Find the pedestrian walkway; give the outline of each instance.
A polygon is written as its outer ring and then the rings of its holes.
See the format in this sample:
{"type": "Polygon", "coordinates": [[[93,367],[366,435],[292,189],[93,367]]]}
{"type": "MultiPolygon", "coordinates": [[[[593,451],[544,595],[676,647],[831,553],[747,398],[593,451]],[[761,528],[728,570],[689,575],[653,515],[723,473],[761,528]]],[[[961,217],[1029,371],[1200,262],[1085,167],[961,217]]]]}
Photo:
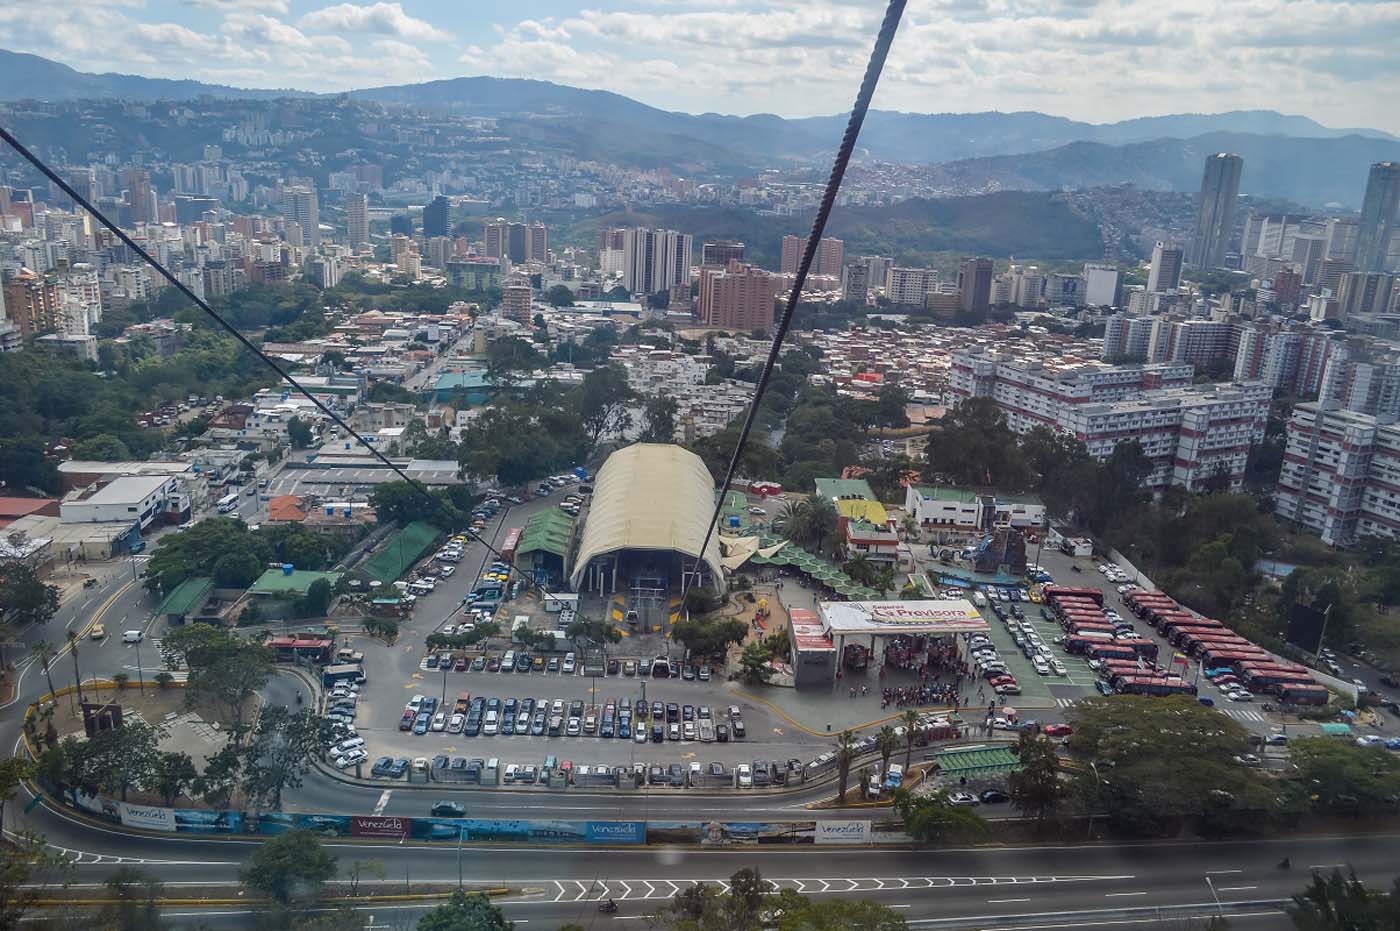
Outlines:
{"type": "Polygon", "coordinates": [[[1257,722],[1265,722],[1267,719],[1262,713],[1255,711],[1243,709],[1229,708],[1221,708],[1220,710],[1227,715],[1240,721],[1257,722]]]}

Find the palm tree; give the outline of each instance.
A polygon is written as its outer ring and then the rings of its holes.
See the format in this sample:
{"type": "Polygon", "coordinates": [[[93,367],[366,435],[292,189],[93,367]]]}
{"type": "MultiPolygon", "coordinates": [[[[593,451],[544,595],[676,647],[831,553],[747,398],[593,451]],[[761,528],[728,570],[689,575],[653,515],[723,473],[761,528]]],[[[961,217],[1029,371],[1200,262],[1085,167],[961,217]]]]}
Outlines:
{"type": "Polygon", "coordinates": [[[876,746],[881,756],[881,772],[888,773],[889,761],[898,743],[898,736],[892,726],[886,725],[880,728],[876,735],[876,746]]]}
{"type": "Polygon", "coordinates": [[[857,742],[854,736],[850,730],[843,730],[838,736],[836,744],[838,771],[838,802],[843,805],[846,801],[847,787],[850,766],[855,754],[857,742]]]}
{"type": "Polygon", "coordinates": [[[919,526],[917,520],[911,515],[906,514],[901,522],[901,528],[906,541],[912,542],[917,539],[919,531],[919,526]]]}
{"type": "Polygon", "coordinates": [[[895,588],[895,572],[892,566],[887,565],[876,573],[872,585],[883,596],[887,593],[895,588]]]}
{"type": "Polygon", "coordinates": [[[846,562],[844,570],[850,578],[862,584],[869,584],[875,576],[875,569],[867,556],[862,553],[858,553],[846,562]]]}
{"type": "Polygon", "coordinates": [[[52,679],[50,665],[53,654],[53,645],[42,639],[31,645],[30,652],[41,665],[47,680],[50,698],[54,697],[56,691],[52,679]]]}
{"type": "Polygon", "coordinates": [[[77,691],[78,700],[81,705],[83,698],[81,686],[81,677],[79,663],[78,639],[77,634],[70,630],[67,633],[67,637],[75,671],[75,683],[77,691]]]}
{"type": "Polygon", "coordinates": [[[917,710],[911,708],[904,711],[900,718],[904,731],[904,735],[906,742],[906,756],[905,767],[906,773],[911,765],[913,747],[916,735],[916,730],[920,720],[920,716],[917,710]]]}

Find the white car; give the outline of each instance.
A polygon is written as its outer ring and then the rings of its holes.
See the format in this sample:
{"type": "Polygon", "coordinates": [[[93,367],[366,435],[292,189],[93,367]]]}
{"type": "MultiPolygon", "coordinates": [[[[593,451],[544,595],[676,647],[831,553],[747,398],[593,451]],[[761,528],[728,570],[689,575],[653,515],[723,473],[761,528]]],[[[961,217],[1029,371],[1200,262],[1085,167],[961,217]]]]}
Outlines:
{"type": "Polygon", "coordinates": [[[574,652],[568,652],[563,660],[562,669],[563,674],[571,674],[575,672],[576,666],[576,658],[574,652]]]}
{"type": "Polygon", "coordinates": [[[441,574],[445,577],[450,577],[455,573],[456,567],[452,565],[447,565],[441,568],[441,574]]]}
{"type": "Polygon", "coordinates": [[[126,644],[138,644],[142,642],[144,638],[143,632],[139,630],[128,630],[123,632],[122,638],[122,642],[126,644]]]}
{"type": "Polygon", "coordinates": [[[442,732],[446,729],[447,721],[447,716],[445,712],[438,712],[433,718],[430,725],[430,730],[434,732],[442,732]]]}
{"type": "Polygon", "coordinates": [[[334,760],[334,765],[339,769],[343,770],[357,764],[368,760],[368,753],[362,748],[357,748],[340,756],[334,760]]]}
{"type": "Polygon", "coordinates": [[[1230,701],[1239,702],[1251,702],[1254,697],[1252,693],[1244,689],[1238,689],[1227,693],[1227,697],[1230,701]]]}
{"type": "Polygon", "coordinates": [[[998,730],[1015,730],[1015,725],[1011,724],[1005,717],[996,717],[993,722],[993,729],[998,730]]]}
{"type": "Polygon", "coordinates": [[[1106,564],[1101,564],[1097,566],[1097,571],[1102,574],[1107,575],[1109,571],[1109,566],[1106,564]]]}
{"type": "Polygon", "coordinates": [[[1064,677],[1068,675],[1067,670],[1063,663],[1059,659],[1054,659],[1049,663],[1055,675],[1064,677]]]}
{"type": "Polygon", "coordinates": [[[950,805],[963,806],[977,806],[981,803],[977,796],[971,793],[959,791],[961,792],[953,792],[948,794],[947,800],[950,805]]]}
{"type": "Polygon", "coordinates": [[[1364,735],[1355,740],[1356,745],[1364,747],[1383,746],[1385,738],[1379,735],[1364,735]]]}
{"type": "Polygon", "coordinates": [[[1043,657],[1036,655],[1032,661],[1033,666],[1036,672],[1040,675],[1045,676],[1050,674],[1050,666],[1043,657]]]}
{"type": "Polygon", "coordinates": [[[739,764],[735,769],[737,783],[738,787],[743,788],[752,787],[753,782],[752,777],[752,771],[749,764],[739,764]]]}
{"type": "Polygon", "coordinates": [[[465,716],[459,713],[454,713],[450,718],[447,725],[447,731],[451,733],[462,733],[465,723],[465,716]]]}

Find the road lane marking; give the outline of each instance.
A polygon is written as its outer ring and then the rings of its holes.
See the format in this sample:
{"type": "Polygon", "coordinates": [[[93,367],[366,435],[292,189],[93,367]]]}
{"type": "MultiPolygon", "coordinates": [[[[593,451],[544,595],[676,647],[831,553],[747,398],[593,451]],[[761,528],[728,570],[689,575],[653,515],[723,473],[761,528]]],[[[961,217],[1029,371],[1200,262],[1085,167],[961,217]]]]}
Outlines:
{"type": "Polygon", "coordinates": [[[1145,891],[1137,891],[1135,892],[1129,892],[1111,893],[1105,894],[1105,897],[1122,897],[1141,896],[1149,894],[1145,891]]]}
{"type": "Polygon", "coordinates": [[[1259,888],[1257,885],[1251,885],[1247,886],[1220,887],[1215,891],[1222,892],[1245,891],[1255,890],[1259,888]]]}
{"type": "Polygon", "coordinates": [[[1220,870],[1210,870],[1206,871],[1206,875],[1219,875],[1238,874],[1243,873],[1243,869],[1224,869],[1220,870]]]}
{"type": "Polygon", "coordinates": [[[990,904],[1021,903],[1030,902],[1031,898],[1003,898],[1001,899],[991,899],[986,901],[990,904]]]}
{"type": "Polygon", "coordinates": [[[373,810],[372,814],[376,816],[381,815],[387,805],[393,791],[386,789],[381,794],[373,810]]]}

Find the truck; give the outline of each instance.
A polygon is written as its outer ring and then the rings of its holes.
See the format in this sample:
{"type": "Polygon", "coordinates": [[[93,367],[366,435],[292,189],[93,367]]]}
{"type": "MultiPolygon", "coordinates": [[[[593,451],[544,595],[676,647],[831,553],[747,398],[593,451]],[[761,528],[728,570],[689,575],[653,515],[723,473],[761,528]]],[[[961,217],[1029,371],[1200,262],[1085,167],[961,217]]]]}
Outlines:
{"type": "Polygon", "coordinates": [[[354,681],[363,684],[366,680],[362,665],[356,664],[338,664],[325,667],[322,673],[322,683],[324,688],[332,688],[336,684],[343,681],[354,681]]]}

